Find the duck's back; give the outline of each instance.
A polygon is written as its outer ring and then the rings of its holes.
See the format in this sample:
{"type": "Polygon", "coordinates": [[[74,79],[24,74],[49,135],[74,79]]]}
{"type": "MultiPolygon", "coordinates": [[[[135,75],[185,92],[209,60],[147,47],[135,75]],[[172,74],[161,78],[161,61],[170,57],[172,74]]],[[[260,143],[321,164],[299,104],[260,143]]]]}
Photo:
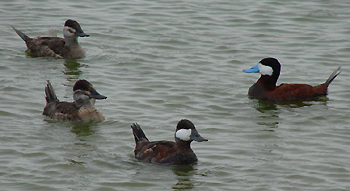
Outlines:
{"type": "Polygon", "coordinates": [[[265,88],[258,84],[254,84],[249,90],[248,94],[251,98],[255,98],[264,100],[275,101],[280,101],[303,100],[309,100],[318,98],[318,97],[327,95],[327,85],[325,84],[321,84],[317,86],[313,86],[306,84],[282,84],[274,89],[273,90],[269,90],[265,88]]]}
{"type": "Polygon", "coordinates": [[[135,150],[135,156],[137,159],[146,161],[151,162],[162,163],[163,159],[169,158],[169,154],[173,153],[175,151],[173,151],[175,144],[174,142],[166,141],[155,141],[151,142],[147,141],[138,141],[135,150]]]}
{"type": "Polygon", "coordinates": [[[67,56],[69,52],[69,47],[65,46],[65,41],[63,38],[55,37],[39,37],[35,38],[26,40],[27,47],[29,51],[33,54],[33,56],[41,57],[46,56],[56,57],[58,58],[67,57],[67,56]]]}
{"type": "Polygon", "coordinates": [[[194,163],[198,161],[197,157],[194,153],[190,148],[186,150],[180,150],[176,147],[175,142],[167,141],[156,141],[152,142],[142,141],[137,143],[137,145],[135,149],[135,157],[140,160],[162,164],[183,165],[193,164],[194,163]]]}
{"type": "Polygon", "coordinates": [[[281,100],[309,100],[318,98],[318,97],[327,95],[327,85],[325,84],[321,84],[317,86],[313,86],[306,84],[281,84],[279,87],[278,85],[275,91],[271,94],[278,98],[281,98],[281,100]]]}
{"type": "Polygon", "coordinates": [[[81,120],[79,116],[79,109],[77,108],[76,107],[74,103],[68,102],[63,102],[56,101],[48,103],[47,104],[43,111],[43,115],[49,116],[50,118],[59,120],[68,121],[76,121],[81,120]]]}

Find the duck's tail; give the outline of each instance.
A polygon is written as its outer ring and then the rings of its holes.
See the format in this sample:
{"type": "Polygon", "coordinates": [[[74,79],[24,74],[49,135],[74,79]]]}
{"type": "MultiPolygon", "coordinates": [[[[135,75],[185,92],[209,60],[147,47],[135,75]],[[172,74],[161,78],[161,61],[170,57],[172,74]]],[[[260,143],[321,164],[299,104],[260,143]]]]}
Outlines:
{"type": "Polygon", "coordinates": [[[340,68],[341,70],[341,66],[339,66],[330,76],[326,81],[325,83],[327,86],[328,87],[331,82],[341,73],[340,68]]]}
{"type": "Polygon", "coordinates": [[[51,84],[48,79],[47,83],[47,87],[46,85],[45,90],[46,98],[45,96],[47,103],[48,103],[56,101],[59,101],[51,84]]]}
{"type": "Polygon", "coordinates": [[[143,139],[147,140],[148,141],[149,141],[145,135],[143,131],[140,126],[136,123],[133,123],[131,126],[135,140],[136,143],[143,139]]]}
{"type": "Polygon", "coordinates": [[[12,26],[11,26],[18,35],[25,41],[27,41],[27,40],[31,38],[19,30],[15,28],[12,26]]]}

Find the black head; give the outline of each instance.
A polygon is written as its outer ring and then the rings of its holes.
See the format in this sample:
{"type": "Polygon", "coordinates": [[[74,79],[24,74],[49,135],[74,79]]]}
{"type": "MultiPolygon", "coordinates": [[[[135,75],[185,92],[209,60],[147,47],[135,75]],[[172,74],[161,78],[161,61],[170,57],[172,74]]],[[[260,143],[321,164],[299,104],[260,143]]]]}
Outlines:
{"type": "Polygon", "coordinates": [[[101,99],[106,99],[107,97],[98,93],[93,87],[91,83],[86,80],[82,79],[80,80],[78,80],[73,87],[73,91],[75,92],[75,91],[79,90],[87,92],[89,92],[89,96],[90,98],[101,99]]]}
{"type": "Polygon", "coordinates": [[[186,119],[183,119],[179,121],[177,125],[175,135],[176,139],[178,139],[182,141],[188,141],[190,142],[194,140],[195,141],[201,142],[204,141],[208,141],[208,140],[200,136],[194,125],[191,121],[186,119]]]}
{"type": "Polygon", "coordinates": [[[78,80],[73,87],[73,91],[79,90],[90,91],[91,89],[92,88],[93,88],[92,84],[87,81],[88,80],[80,79],[82,80],[78,80]]]}
{"type": "Polygon", "coordinates": [[[279,77],[281,69],[281,66],[279,62],[276,58],[268,57],[269,58],[265,58],[260,61],[260,65],[261,63],[264,67],[265,66],[271,67],[273,72],[271,76],[275,77],[277,79],[279,77]]]}
{"type": "Polygon", "coordinates": [[[180,129],[195,129],[195,128],[194,124],[189,120],[187,119],[183,119],[179,121],[177,125],[176,131],[180,129]]]}
{"type": "Polygon", "coordinates": [[[65,26],[66,27],[70,27],[74,29],[75,29],[75,33],[74,34],[81,37],[88,37],[89,35],[83,32],[83,31],[80,26],[78,22],[74,20],[68,19],[65,23],[64,27],[65,26]]]}

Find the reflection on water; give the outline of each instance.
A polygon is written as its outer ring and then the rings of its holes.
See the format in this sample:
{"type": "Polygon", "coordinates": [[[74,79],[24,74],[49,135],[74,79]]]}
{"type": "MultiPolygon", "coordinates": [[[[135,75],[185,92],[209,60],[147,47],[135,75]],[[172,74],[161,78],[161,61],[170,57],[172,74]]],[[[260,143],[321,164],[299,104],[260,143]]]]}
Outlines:
{"type": "Polygon", "coordinates": [[[257,117],[262,120],[256,123],[259,125],[263,125],[269,128],[278,128],[279,122],[277,122],[281,119],[279,119],[280,110],[281,108],[288,109],[292,109],[304,107],[309,107],[316,104],[321,104],[326,106],[327,104],[328,98],[325,96],[323,96],[314,101],[288,101],[274,102],[262,100],[258,100],[254,99],[252,102],[253,107],[258,111],[263,114],[268,114],[266,115],[257,117]],[[275,120],[267,122],[266,123],[266,119],[271,119],[271,118],[275,120]]]}
{"type": "Polygon", "coordinates": [[[69,81],[73,79],[79,79],[79,77],[82,73],[82,71],[78,68],[80,68],[87,65],[81,64],[76,60],[72,59],[66,59],[64,63],[65,69],[63,72],[64,74],[68,76],[68,78],[67,80],[69,81]]]}
{"type": "Polygon", "coordinates": [[[196,169],[193,168],[193,166],[177,166],[171,169],[177,176],[177,178],[178,182],[174,185],[172,187],[173,189],[178,190],[192,189],[195,185],[194,182],[192,182],[190,178],[196,173],[196,169]]]}
{"type": "Polygon", "coordinates": [[[316,103],[327,105],[327,101],[330,100],[326,97],[324,96],[314,101],[286,101],[274,102],[262,100],[253,100],[253,105],[256,110],[262,113],[269,113],[273,115],[274,116],[278,116],[278,107],[290,108],[294,108],[307,107],[314,105],[316,103]]]}
{"type": "Polygon", "coordinates": [[[277,103],[262,100],[258,100],[254,99],[252,103],[254,108],[261,113],[268,114],[269,116],[276,117],[278,118],[279,112],[278,107],[277,109],[278,104],[275,104],[277,103]]]}
{"type": "Polygon", "coordinates": [[[45,122],[53,124],[60,128],[64,127],[68,128],[72,128],[71,131],[73,133],[77,135],[77,137],[91,136],[92,135],[96,132],[95,128],[98,127],[98,123],[100,122],[91,121],[93,122],[74,122],[58,120],[54,119],[50,119],[50,118],[45,116],[44,120],[45,122]]]}
{"type": "Polygon", "coordinates": [[[74,122],[73,125],[71,132],[76,134],[78,137],[89,136],[94,134],[95,132],[94,126],[95,127],[97,126],[97,122],[81,123],[83,122],[74,122]]]}
{"type": "Polygon", "coordinates": [[[25,52],[26,57],[29,58],[34,58],[35,56],[27,49],[25,52]]]}
{"type": "Polygon", "coordinates": [[[262,100],[255,100],[253,101],[254,107],[257,111],[258,111],[262,113],[263,113],[267,112],[265,111],[278,110],[277,108],[277,104],[276,104],[273,102],[266,101],[262,100]]]}
{"type": "MultiPolygon", "coordinates": [[[[257,122],[258,125],[262,125],[267,127],[270,128],[278,128],[279,122],[275,121],[273,122],[257,122]]],[[[268,130],[263,130],[266,131],[274,131],[270,129],[268,130]]]]}

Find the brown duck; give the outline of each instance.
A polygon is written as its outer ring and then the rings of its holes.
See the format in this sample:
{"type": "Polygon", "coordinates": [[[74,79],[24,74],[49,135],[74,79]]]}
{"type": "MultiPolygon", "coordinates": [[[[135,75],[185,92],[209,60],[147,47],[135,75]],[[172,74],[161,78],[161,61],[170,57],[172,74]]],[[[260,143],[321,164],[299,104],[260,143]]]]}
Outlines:
{"type": "Polygon", "coordinates": [[[74,102],[63,102],[59,101],[52,86],[49,80],[46,87],[45,86],[45,91],[47,104],[43,111],[43,115],[49,116],[50,118],[55,119],[67,121],[102,121],[106,118],[94,107],[95,99],[106,99],[107,97],[98,93],[93,87],[92,84],[85,80],[78,80],[75,84],[73,88],[73,96],[74,102]]]}
{"type": "Polygon", "coordinates": [[[249,89],[248,94],[250,98],[272,101],[285,101],[300,100],[300,101],[317,99],[322,96],[326,96],[328,92],[328,87],[333,80],[340,74],[341,67],[338,67],[329,77],[326,82],[315,86],[313,86],[306,84],[288,84],[284,83],[276,87],[276,83],[280,74],[281,66],[279,62],[276,58],[264,58],[253,67],[242,71],[249,73],[260,73],[261,75],[257,82],[252,85],[249,89]]]}
{"type": "Polygon", "coordinates": [[[35,57],[46,57],[44,56],[59,58],[68,58],[73,59],[83,57],[85,54],[85,52],[78,42],[78,37],[88,37],[89,35],[83,32],[78,22],[70,19],[65,22],[63,33],[64,38],[56,37],[41,37],[39,36],[35,38],[31,38],[22,32],[11,26],[15,31],[25,42],[30,53],[35,57]]]}
{"type": "Polygon", "coordinates": [[[198,161],[197,157],[191,148],[190,145],[192,141],[196,141],[200,142],[209,140],[202,137],[197,131],[193,123],[187,119],[183,119],[178,122],[176,129],[175,136],[175,142],[171,141],[149,141],[140,126],[136,123],[131,125],[136,144],[134,152],[136,158],[140,160],[162,164],[181,165],[189,165],[197,162],[198,161]]]}

